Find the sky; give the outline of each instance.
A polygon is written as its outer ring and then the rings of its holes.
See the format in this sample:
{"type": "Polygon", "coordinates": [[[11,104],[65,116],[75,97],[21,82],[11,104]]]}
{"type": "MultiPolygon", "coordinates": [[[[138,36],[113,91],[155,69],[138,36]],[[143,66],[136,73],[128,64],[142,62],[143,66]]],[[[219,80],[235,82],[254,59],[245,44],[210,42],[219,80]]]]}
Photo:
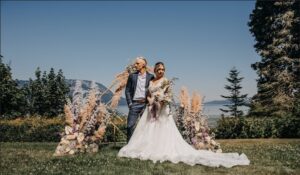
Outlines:
{"type": "Polygon", "coordinates": [[[254,38],[249,31],[248,23],[250,14],[254,8],[256,1],[165,1],[161,2],[157,1],[64,1],[60,2],[56,1],[1,1],[1,54],[5,63],[9,63],[12,69],[13,78],[23,80],[34,78],[34,72],[38,66],[43,71],[49,71],[52,66],[57,71],[62,68],[66,79],[94,80],[106,86],[110,85],[116,75],[124,70],[127,65],[138,56],[146,57],[150,66],[161,60],[166,64],[166,77],[170,78],[175,77],[179,78],[175,83],[174,90],[177,94],[182,86],[187,87],[190,93],[197,92],[205,97],[205,101],[222,100],[221,95],[229,95],[228,91],[224,89],[230,69],[235,66],[240,72],[240,76],[244,77],[241,92],[250,97],[256,93],[256,83],[257,75],[250,65],[260,60],[253,46],[255,42],[254,38]]]}

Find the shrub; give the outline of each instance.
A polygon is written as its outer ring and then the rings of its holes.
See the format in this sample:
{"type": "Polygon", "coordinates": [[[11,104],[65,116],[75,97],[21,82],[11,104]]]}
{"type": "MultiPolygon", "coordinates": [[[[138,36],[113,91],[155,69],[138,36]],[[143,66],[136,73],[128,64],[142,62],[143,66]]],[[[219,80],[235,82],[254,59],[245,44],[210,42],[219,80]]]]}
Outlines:
{"type": "Polygon", "coordinates": [[[38,116],[34,116],[32,117],[18,118],[13,120],[3,119],[5,120],[0,120],[0,140],[1,142],[6,141],[25,141],[29,142],[42,141],[59,141],[60,137],[59,133],[63,129],[64,123],[62,116],[49,119],[46,119],[42,117],[38,116]]]}
{"type": "MultiPolygon", "coordinates": [[[[29,117],[19,118],[11,120],[12,119],[0,119],[0,142],[55,142],[59,142],[61,137],[60,134],[64,129],[65,124],[65,120],[63,116],[60,116],[52,118],[47,118],[39,116],[31,116],[29,117]]],[[[120,122],[115,125],[123,132],[121,133],[117,128],[115,131],[115,137],[113,134],[113,125],[108,125],[106,132],[104,141],[108,142],[119,141],[126,141],[126,137],[123,136],[126,134],[126,122],[120,123],[120,122]]]]}
{"type": "Polygon", "coordinates": [[[286,118],[280,117],[241,117],[237,118],[229,117],[221,117],[218,121],[217,127],[215,129],[217,139],[218,138],[276,138],[300,138],[300,118],[290,116],[284,117],[286,118]]]}

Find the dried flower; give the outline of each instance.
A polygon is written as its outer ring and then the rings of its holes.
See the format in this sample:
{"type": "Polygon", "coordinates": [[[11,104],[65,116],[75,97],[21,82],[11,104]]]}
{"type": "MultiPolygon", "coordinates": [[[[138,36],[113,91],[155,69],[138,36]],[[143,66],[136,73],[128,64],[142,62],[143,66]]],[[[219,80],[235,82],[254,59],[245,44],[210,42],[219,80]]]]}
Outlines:
{"type": "MultiPolygon", "coordinates": [[[[102,139],[104,135],[106,126],[109,121],[110,116],[112,116],[111,110],[112,109],[108,110],[109,106],[105,105],[100,102],[98,94],[99,91],[95,85],[94,81],[91,85],[91,89],[87,98],[85,105],[81,105],[81,102],[71,103],[69,102],[65,107],[66,123],[64,135],[62,138],[55,151],[54,156],[60,156],[70,154],[75,154],[78,152],[98,152],[98,141],[102,139]],[[81,123],[75,124],[74,121],[78,120],[81,123]],[[76,120],[71,116],[77,116],[76,120]]],[[[72,99],[75,100],[81,99],[79,97],[80,93],[76,93],[77,97],[72,99]]]]}
{"type": "Polygon", "coordinates": [[[189,98],[188,91],[186,87],[182,87],[180,93],[180,106],[185,109],[189,110],[189,98]]]}
{"type": "Polygon", "coordinates": [[[72,113],[70,108],[70,104],[66,104],[64,107],[65,119],[66,124],[70,126],[73,126],[74,122],[72,113]]]}
{"type": "Polygon", "coordinates": [[[214,133],[209,134],[210,129],[209,129],[206,116],[202,114],[202,99],[200,95],[196,93],[193,93],[190,105],[189,107],[189,97],[187,88],[182,88],[180,94],[180,102],[181,102],[180,106],[177,106],[176,113],[174,114],[176,119],[176,123],[181,130],[182,135],[187,142],[191,144],[197,149],[203,149],[210,150],[216,152],[222,151],[219,144],[214,140],[215,136],[214,133]]]}
{"type": "Polygon", "coordinates": [[[106,130],[106,126],[102,126],[98,128],[98,129],[94,134],[96,138],[101,139],[102,139],[104,135],[106,130]]]}
{"type": "Polygon", "coordinates": [[[198,93],[194,92],[191,100],[191,112],[195,113],[200,112],[201,102],[201,97],[198,93]]]}

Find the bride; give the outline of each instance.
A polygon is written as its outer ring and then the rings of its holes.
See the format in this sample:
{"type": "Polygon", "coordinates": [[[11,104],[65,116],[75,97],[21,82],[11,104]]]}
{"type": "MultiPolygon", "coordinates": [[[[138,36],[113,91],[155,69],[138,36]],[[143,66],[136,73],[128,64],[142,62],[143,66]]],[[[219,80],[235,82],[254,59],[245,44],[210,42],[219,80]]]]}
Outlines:
{"type": "Polygon", "coordinates": [[[170,109],[168,103],[168,86],[164,86],[167,79],[164,77],[165,67],[162,62],[156,63],[154,68],[155,78],[150,82],[148,99],[149,103],[141,117],[132,136],[127,145],[121,148],[118,154],[119,157],[137,158],[143,160],[151,160],[155,163],[156,162],[170,161],[174,163],[182,162],[191,165],[199,164],[212,167],[216,167],[223,166],[228,168],[237,165],[249,165],[250,161],[245,154],[231,153],[217,153],[206,150],[196,150],[184,140],[176,126],[173,117],[170,113],[170,109]]]}

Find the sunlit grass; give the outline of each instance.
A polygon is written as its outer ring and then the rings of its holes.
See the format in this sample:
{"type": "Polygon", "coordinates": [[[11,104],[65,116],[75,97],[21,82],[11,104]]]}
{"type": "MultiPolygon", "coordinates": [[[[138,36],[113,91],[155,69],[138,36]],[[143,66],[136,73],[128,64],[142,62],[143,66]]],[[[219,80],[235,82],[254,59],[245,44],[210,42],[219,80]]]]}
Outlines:
{"type": "Polygon", "coordinates": [[[217,168],[212,168],[199,165],[193,166],[186,165],[182,163],[177,164],[173,164],[169,162],[159,163],[154,164],[150,161],[143,161],[135,159],[119,158],[116,156],[118,151],[122,145],[115,146],[111,145],[107,146],[103,145],[100,152],[93,154],[85,154],[73,156],[61,157],[52,157],[57,143],[24,143],[20,142],[0,143],[0,174],[120,174],[183,174],[271,174],[300,174],[300,139],[237,139],[235,140],[218,140],[221,144],[224,152],[234,152],[245,153],[251,161],[251,165],[247,166],[238,166],[228,169],[223,167],[217,168]]]}

